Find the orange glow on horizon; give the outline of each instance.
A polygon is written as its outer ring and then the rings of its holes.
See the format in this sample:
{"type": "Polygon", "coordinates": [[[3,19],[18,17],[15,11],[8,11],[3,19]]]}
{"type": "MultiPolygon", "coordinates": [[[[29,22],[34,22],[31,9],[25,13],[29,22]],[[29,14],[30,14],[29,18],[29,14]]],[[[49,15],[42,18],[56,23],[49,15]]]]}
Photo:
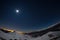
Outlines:
{"type": "Polygon", "coordinates": [[[12,30],[6,28],[2,28],[2,29],[10,32],[14,32],[14,31],[19,34],[24,34],[24,32],[12,30]]]}
{"type": "Polygon", "coordinates": [[[9,31],[12,32],[14,32],[14,30],[11,30],[4,28],[1,29],[9,31]]]}

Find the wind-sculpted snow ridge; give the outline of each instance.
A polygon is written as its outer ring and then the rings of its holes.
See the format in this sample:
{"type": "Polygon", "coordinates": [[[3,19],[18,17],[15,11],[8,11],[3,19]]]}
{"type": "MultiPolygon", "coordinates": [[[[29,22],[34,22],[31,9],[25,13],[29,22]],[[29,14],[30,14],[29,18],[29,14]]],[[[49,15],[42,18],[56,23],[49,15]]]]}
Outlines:
{"type": "Polygon", "coordinates": [[[51,31],[60,31],[60,23],[57,23],[51,26],[48,26],[50,27],[39,31],[38,31],[27,33],[25,34],[32,36],[32,37],[36,37],[41,36],[51,31]]]}

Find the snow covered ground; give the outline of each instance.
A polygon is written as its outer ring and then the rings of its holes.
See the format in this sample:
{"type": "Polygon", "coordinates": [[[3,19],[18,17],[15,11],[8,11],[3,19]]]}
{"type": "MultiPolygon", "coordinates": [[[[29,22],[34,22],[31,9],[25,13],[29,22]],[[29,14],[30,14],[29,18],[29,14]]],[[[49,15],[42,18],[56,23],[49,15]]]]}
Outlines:
{"type": "Polygon", "coordinates": [[[48,33],[43,35],[43,36],[35,38],[29,39],[32,40],[60,40],[60,31],[57,31],[53,32],[48,32],[48,33]],[[50,34],[51,36],[52,37],[49,36],[50,34]]]}
{"type": "Polygon", "coordinates": [[[25,34],[19,31],[14,31],[6,29],[0,29],[0,40],[60,40],[60,23],[58,24],[57,24],[49,28],[42,30],[34,32],[26,33],[25,34]],[[35,35],[36,37],[33,36],[35,35]],[[9,32],[8,33],[8,31],[9,31],[9,32]],[[36,35],[37,35],[38,36],[36,36],[36,35]]]}
{"type": "Polygon", "coordinates": [[[45,34],[42,36],[37,37],[33,38],[35,37],[30,37],[29,35],[25,35],[19,34],[15,32],[11,33],[5,33],[1,31],[0,32],[0,37],[4,38],[4,39],[8,40],[12,39],[13,40],[17,39],[18,40],[51,40],[55,38],[56,40],[60,40],[60,31],[49,32],[45,34]],[[49,37],[49,35],[50,35],[50,36],[49,37]],[[57,37],[58,37],[58,38],[57,39],[57,37]]]}

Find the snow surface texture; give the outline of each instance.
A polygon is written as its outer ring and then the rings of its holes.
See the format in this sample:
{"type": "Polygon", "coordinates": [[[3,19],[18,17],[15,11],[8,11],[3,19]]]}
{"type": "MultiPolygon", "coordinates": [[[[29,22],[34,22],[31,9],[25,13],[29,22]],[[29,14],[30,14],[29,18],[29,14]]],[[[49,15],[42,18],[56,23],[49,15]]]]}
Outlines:
{"type": "Polygon", "coordinates": [[[54,32],[49,32],[46,34],[40,37],[34,38],[31,39],[34,40],[60,40],[60,31],[56,31],[54,32]],[[54,35],[51,37],[47,36],[49,35],[54,35]]]}
{"type": "Polygon", "coordinates": [[[45,34],[42,36],[34,38],[29,36],[30,35],[22,35],[15,32],[11,33],[5,33],[1,31],[0,32],[0,37],[4,38],[4,39],[8,40],[12,39],[13,40],[15,39],[20,40],[56,40],[54,39],[59,40],[60,40],[60,31],[49,32],[45,34]],[[51,37],[48,35],[53,35],[51,37]]]}

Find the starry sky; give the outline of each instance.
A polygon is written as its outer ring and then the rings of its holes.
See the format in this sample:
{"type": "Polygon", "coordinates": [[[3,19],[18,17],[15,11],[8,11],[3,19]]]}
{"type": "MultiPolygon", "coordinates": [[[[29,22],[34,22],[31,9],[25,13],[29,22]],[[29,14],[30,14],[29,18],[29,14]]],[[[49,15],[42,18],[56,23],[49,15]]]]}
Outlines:
{"type": "Polygon", "coordinates": [[[13,28],[19,30],[27,32],[29,31],[40,30],[40,29],[45,28],[60,21],[60,2],[55,0],[1,0],[0,3],[0,26],[3,27],[13,28]],[[18,9],[21,11],[17,14],[15,10],[17,9],[18,9]]]}

